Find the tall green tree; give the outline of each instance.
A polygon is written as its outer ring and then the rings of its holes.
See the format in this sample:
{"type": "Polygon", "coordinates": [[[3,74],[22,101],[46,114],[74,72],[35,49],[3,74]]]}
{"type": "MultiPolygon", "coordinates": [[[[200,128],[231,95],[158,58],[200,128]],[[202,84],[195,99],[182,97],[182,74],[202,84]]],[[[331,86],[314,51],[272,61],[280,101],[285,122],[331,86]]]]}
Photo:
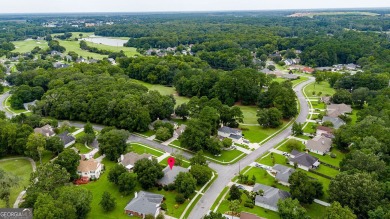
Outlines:
{"type": "Polygon", "coordinates": [[[105,212],[109,212],[115,209],[116,205],[116,201],[115,199],[109,192],[105,191],[102,196],[101,201],[100,200],[99,204],[103,209],[105,212]]]}
{"type": "Polygon", "coordinates": [[[187,198],[195,192],[196,186],[197,183],[195,178],[189,173],[180,172],[176,177],[174,182],[177,192],[178,192],[184,195],[185,198],[187,198]]]}
{"type": "Polygon", "coordinates": [[[54,163],[59,165],[65,168],[70,175],[72,181],[73,180],[78,178],[77,169],[78,165],[79,167],[80,159],[81,159],[80,155],[75,152],[74,150],[70,149],[65,149],[64,151],[60,153],[54,163]]]}
{"type": "Polygon", "coordinates": [[[11,189],[19,186],[20,178],[10,173],[5,172],[3,169],[0,169],[0,199],[4,201],[6,205],[5,207],[8,208],[10,208],[10,202],[11,189]]]}
{"type": "Polygon", "coordinates": [[[38,133],[32,133],[28,138],[26,146],[26,154],[34,159],[38,159],[39,158],[41,165],[42,163],[42,154],[45,149],[46,145],[46,140],[44,136],[38,133]]]}
{"type": "Polygon", "coordinates": [[[289,187],[290,189],[290,193],[293,199],[296,199],[302,203],[307,204],[311,204],[315,198],[320,198],[323,194],[322,185],[321,183],[317,183],[313,180],[308,177],[304,172],[300,171],[296,171],[289,177],[288,181],[290,185],[289,187]]]}
{"type": "Polygon", "coordinates": [[[121,193],[125,195],[129,195],[134,189],[136,186],[136,184],[137,176],[131,173],[127,172],[123,173],[118,177],[118,182],[117,184],[121,193]]]}
{"type": "Polygon", "coordinates": [[[135,163],[133,171],[137,174],[137,178],[140,183],[142,188],[147,189],[148,189],[154,186],[157,180],[163,178],[164,174],[162,170],[162,166],[158,163],[156,159],[148,160],[150,159],[145,158],[140,160],[139,160],[135,163]]]}
{"type": "Polygon", "coordinates": [[[337,202],[333,202],[330,206],[331,207],[326,208],[325,218],[328,219],[355,219],[357,218],[355,214],[352,212],[350,208],[341,206],[341,204],[337,202]]]}
{"type": "Polygon", "coordinates": [[[127,146],[126,142],[130,135],[131,134],[127,131],[123,130],[112,130],[110,131],[105,133],[99,136],[98,140],[99,144],[99,148],[102,154],[105,154],[108,159],[112,161],[116,161],[120,156],[120,155],[124,153],[127,147],[127,146]]]}
{"type": "Polygon", "coordinates": [[[306,210],[301,206],[300,205],[298,200],[296,199],[286,198],[288,199],[280,199],[278,202],[278,212],[281,219],[303,219],[308,218],[306,215],[306,210]]]}

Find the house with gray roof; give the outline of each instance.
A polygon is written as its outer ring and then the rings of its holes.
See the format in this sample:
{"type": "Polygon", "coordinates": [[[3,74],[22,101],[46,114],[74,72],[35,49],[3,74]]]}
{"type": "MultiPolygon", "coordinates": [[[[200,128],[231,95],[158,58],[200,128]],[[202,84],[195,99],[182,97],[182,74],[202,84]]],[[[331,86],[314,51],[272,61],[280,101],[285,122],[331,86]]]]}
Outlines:
{"type": "Polygon", "coordinates": [[[322,124],[323,123],[327,121],[329,121],[333,124],[333,128],[335,129],[339,129],[341,126],[346,124],[345,121],[344,121],[338,117],[334,117],[324,116],[322,120],[322,124]]]}
{"type": "Polygon", "coordinates": [[[314,137],[314,138],[307,141],[305,145],[308,150],[314,153],[318,154],[323,155],[330,151],[331,147],[332,141],[331,139],[322,135],[321,135],[314,137]]]}
{"type": "Polygon", "coordinates": [[[285,199],[291,196],[288,192],[287,192],[276,188],[261,184],[256,183],[253,189],[253,192],[257,192],[261,190],[263,191],[263,195],[257,195],[255,198],[255,205],[260,207],[274,211],[278,211],[278,207],[277,204],[280,199],[285,199]]]}
{"type": "Polygon", "coordinates": [[[275,179],[281,184],[286,186],[290,186],[288,180],[291,174],[295,172],[295,169],[283,165],[277,164],[275,164],[272,168],[271,173],[272,171],[275,175],[275,179]]]}
{"type": "Polygon", "coordinates": [[[308,171],[311,169],[317,168],[320,164],[319,159],[310,155],[309,154],[305,152],[301,152],[294,150],[291,152],[291,156],[289,159],[289,164],[293,166],[294,166],[295,163],[299,166],[297,167],[307,171],[308,171]]]}
{"type": "Polygon", "coordinates": [[[299,76],[294,74],[283,74],[282,77],[288,80],[294,80],[299,78],[299,76]]]}
{"type": "Polygon", "coordinates": [[[58,136],[61,140],[63,143],[65,148],[66,148],[74,144],[76,139],[74,139],[76,138],[72,135],[67,131],[66,131],[58,135],[58,136]]]}
{"type": "Polygon", "coordinates": [[[167,166],[167,167],[163,169],[164,175],[162,178],[157,181],[157,184],[164,186],[167,185],[174,183],[174,181],[177,175],[181,172],[189,172],[189,169],[178,166],[173,166],[171,170],[169,166],[167,166]]]}
{"type": "Polygon", "coordinates": [[[124,209],[126,214],[130,216],[134,216],[142,218],[145,218],[146,215],[153,215],[155,218],[160,212],[160,206],[163,200],[164,196],[159,194],[152,193],[143,191],[140,191],[135,193],[135,197],[128,203],[124,209]]]}
{"type": "Polygon", "coordinates": [[[238,129],[234,128],[226,127],[228,126],[224,126],[218,129],[218,136],[220,136],[220,138],[229,138],[233,140],[233,142],[237,143],[242,144],[244,140],[242,135],[242,131],[238,129]]]}
{"type": "Polygon", "coordinates": [[[340,116],[341,115],[345,115],[347,112],[348,114],[352,113],[352,109],[350,105],[344,104],[331,104],[327,106],[327,116],[335,118],[340,116]]]}

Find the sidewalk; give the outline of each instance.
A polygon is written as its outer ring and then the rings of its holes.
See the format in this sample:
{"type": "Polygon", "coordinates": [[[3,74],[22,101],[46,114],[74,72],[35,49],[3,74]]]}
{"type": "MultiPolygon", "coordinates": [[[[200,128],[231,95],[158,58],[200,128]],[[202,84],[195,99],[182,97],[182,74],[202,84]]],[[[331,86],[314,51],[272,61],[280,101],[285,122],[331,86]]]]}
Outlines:
{"type": "Polygon", "coordinates": [[[250,154],[252,151],[239,146],[236,146],[236,149],[246,154],[250,154]]]}
{"type": "Polygon", "coordinates": [[[170,156],[170,153],[167,152],[165,153],[159,157],[157,159],[158,162],[160,162],[166,158],[170,156]]]}

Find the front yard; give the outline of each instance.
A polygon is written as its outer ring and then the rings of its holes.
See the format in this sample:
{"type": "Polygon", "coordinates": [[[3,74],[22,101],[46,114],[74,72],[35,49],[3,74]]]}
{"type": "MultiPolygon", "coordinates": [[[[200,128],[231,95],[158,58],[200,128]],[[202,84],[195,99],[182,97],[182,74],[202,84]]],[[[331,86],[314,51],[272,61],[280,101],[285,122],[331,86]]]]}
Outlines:
{"type": "Polygon", "coordinates": [[[133,152],[139,154],[147,153],[152,155],[156,157],[159,157],[164,154],[164,152],[160,150],[153,148],[137,143],[132,143],[128,146],[127,151],[128,152],[133,152]]]}
{"type": "Polygon", "coordinates": [[[260,126],[252,126],[240,125],[239,127],[242,131],[244,138],[248,139],[251,143],[257,143],[262,141],[266,139],[266,138],[279,131],[282,130],[289,121],[283,121],[283,123],[280,127],[275,129],[269,128],[264,128],[260,126]]]}

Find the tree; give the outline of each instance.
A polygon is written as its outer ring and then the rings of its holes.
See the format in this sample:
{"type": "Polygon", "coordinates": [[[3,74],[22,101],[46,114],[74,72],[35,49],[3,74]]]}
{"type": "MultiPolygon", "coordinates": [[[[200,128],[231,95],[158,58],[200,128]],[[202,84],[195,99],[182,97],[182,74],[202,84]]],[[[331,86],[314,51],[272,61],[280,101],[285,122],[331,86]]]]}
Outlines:
{"type": "Polygon", "coordinates": [[[203,151],[199,151],[191,158],[190,159],[191,166],[199,164],[197,165],[207,166],[207,161],[203,154],[203,151]]]}
{"type": "Polygon", "coordinates": [[[351,209],[346,206],[347,207],[342,207],[340,203],[338,202],[333,202],[330,207],[326,208],[325,219],[355,219],[357,218],[355,214],[351,211],[351,209]]]}
{"type": "Polygon", "coordinates": [[[10,208],[10,202],[9,204],[10,199],[11,189],[14,187],[18,187],[20,179],[16,176],[13,175],[13,174],[5,172],[4,170],[0,169],[0,199],[4,201],[6,205],[5,207],[8,208],[10,208]]]}
{"type": "Polygon", "coordinates": [[[204,216],[203,219],[226,219],[221,213],[217,212],[215,212],[211,211],[209,214],[204,216]]]}
{"type": "Polygon", "coordinates": [[[105,191],[102,196],[102,198],[99,204],[103,209],[105,212],[109,212],[115,209],[116,205],[116,201],[114,197],[112,197],[110,193],[106,191],[105,191]]]}
{"type": "Polygon", "coordinates": [[[144,219],[155,219],[154,215],[150,214],[149,214],[145,216],[144,219]]]}
{"type": "Polygon", "coordinates": [[[156,159],[148,160],[150,159],[145,158],[140,160],[139,160],[135,163],[133,171],[137,174],[137,178],[141,185],[143,189],[148,189],[154,186],[157,180],[162,178],[164,175],[162,168],[159,164],[156,159]]]}
{"type": "Polygon", "coordinates": [[[170,132],[168,128],[163,127],[159,127],[161,128],[158,128],[155,135],[156,135],[156,139],[160,140],[161,141],[166,141],[171,138],[172,138],[173,134],[173,133],[170,132]]]}
{"type": "Polygon", "coordinates": [[[125,195],[129,195],[133,190],[135,188],[136,184],[137,177],[134,174],[127,172],[120,174],[117,185],[118,183],[119,190],[121,193],[125,195]]]}
{"type": "Polygon", "coordinates": [[[116,161],[120,156],[120,155],[124,153],[127,147],[127,146],[126,142],[130,135],[131,134],[127,131],[123,130],[112,130],[110,131],[105,133],[99,136],[98,143],[99,141],[99,147],[102,154],[105,154],[108,159],[112,161],[116,161]]]}
{"type": "Polygon", "coordinates": [[[238,200],[231,200],[229,203],[229,210],[231,211],[232,215],[238,215],[240,208],[240,201],[238,200]]]}
{"type": "Polygon", "coordinates": [[[108,180],[113,183],[116,184],[118,184],[118,180],[120,175],[127,172],[126,168],[122,165],[120,164],[116,164],[113,168],[112,167],[108,173],[108,180]]]}
{"type": "Polygon", "coordinates": [[[336,92],[332,97],[332,102],[334,102],[336,104],[342,104],[340,103],[348,104],[352,104],[352,97],[351,93],[344,89],[338,89],[340,90],[336,90],[336,92]]]}
{"type": "Polygon", "coordinates": [[[92,192],[85,188],[81,187],[67,186],[63,186],[65,187],[60,187],[58,193],[53,195],[54,198],[58,197],[59,202],[64,203],[69,203],[75,210],[78,219],[85,219],[90,211],[91,209],[92,196],[92,192]]]}
{"type": "Polygon", "coordinates": [[[87,134],[95,134],[92,124],[88,121],[84,126],[84,132],[87,134]]]}
{"type": "Polygon", "coordinates": [[[71,204],[67,203],[62,203],[54,199],[51,195],[44,193],[39,195],[34,205],[34,210],[33,214],[34,218],[41,219],[53,218],[60,219],[75,219],[77,218],[75,210],[71,204]]]}
{"type": "Polygon", "coordinates": [[[202,121],[198,119],[191,119],[188,124],[185,130],[179,138],[182,147],[186,148],[195,152],[205,149],[205,145],[206,146],[211,134],[211,128],[210,123],[202,121]]]}
{"type": "Polygon", "coordinates": [[[42,154],[45,149],[46,145],[46,140],[44,136],[42,134],[38,133],[32,133],[28,138],[26,146],[26,154],[34,159],[35,159],[39,158],[41,165],[42,163],[42,154]]]}
{"type": "Polygon", "coordinates": [[[320,198],[323,194],[322,188],[322,184],[315,183],[315,181],[309,178],[304,172],[300,171],[296,171],[289,177],[288,181],[290,185],[290,193],[292,197],[292,198],[296,199],[302,203],[307,204],[311,204],[315,198],[320,198]]]}
{"type": "Polygon", "coordinates": [[[355,105],[360,108],[362,108],[369,95],[370,90],[369,89],[364,87],[360,87],[355,90],[353,90],[352,95],[352,100],[354,104],[355,105]]]}
{"type": "Polygon", "coordinates": [[[71,149],[65,149],[64,151],[60,153],[54,163],[59,165],[65,168],[70,175],[71,176],[71,180],[78,179],[77,168],[79,165],[81,157],[75,151],[71,149]]]}
{"type": "Polygon", "coordinates": [[[241,201],[241,196],[242,194],[238,187],[236,185],[232,185],[230,188],[229,192],[229,196],[228,200],[237,200],[241,201]]]}
{"type": "Polygon", "coordinates": [[[273,65],[270,65],[266,67],[271,71],[273,71],[277,68],[273,65]]]}
{"type": "Polygon", "coordinates": [[[300,205],[298,200],[296,199],[289,198],[285,199],[279,199],[278,204],[278,209],[279,215],[281,219],[303,219],[308,218],[306,215],[306,210],[302,207],[300,205]]]}
{"type": "Polygon", "coordinates": [[[270,127],[271,128],[276,128],[283,124],[281,120],[282,120],[282,113],[276,108],[272,108],[268,109],[263,109],[259,110],[257,114],[258,118],[258,122],[262,127],[266,128],[270,127]]]}
{"type": "Polygon", "coordinates": [[[301,123],[294,122],[292,128],[292,132],[294,136],[302,135],[303,133],[303,124],[301,123]]]}
{"type": "Polygon", "coordinates": [[[208,167],[197,164],[191,166],[190,172],[194,177],[196,180],[198,185],[203,185],[209,181],[211,179],[212,175],[212,170],[208,167]]]}
{"type": "Polygon", "coordinates": [[[357,170],[360,172],[375,173],[379,176],[383,175],[385,173],[386,169],[386,164],[384,161],[380,160],[380,157],[371,153],[364,153],[361,151],[357,150],[350,153],[340,162],[340,170],[343,171],[350,171],[357,170]]]}
{"type": "Polygon", "coordinates": [[[197,181],[196,180],[191,173],[187,173],[181,172],[176,176],[174,183],[177,191],[178,192],[184,195],[185,198],[189,198],[189,196],[195,192],[196,188],[197,181]]]}
{"type": "Polygon", "coordinates": [[[362,217],[366,217],[369,211],[375,209],[380,203],[384,196],[384,192],[382,188],[382,185],[369,174],[367,173],[361,173],[349,174],[345,172],[341,172],[330,182],[329,189],[330,201],[335,201],[339,202],[343,206],[348,206],[357,216],[362,217]],[[365,200],[371,200],[368,202],[365,200]]]}
{"type": "Polygon", "coordinates": [[[183,204],[184,203],[186,199],[182,193],[180,193],[176,195],[175,200],[178,204],[183,204]]]}
{"type": "Polygon", "coordinates": [[[302,150],[302,143],[300,141],[293,139],[289,140],[287,143],[286,141],[286,146],[290,153],[292,150],[296,150],[298,151],[302,150]]]}
{"type": "Polygon", "coordinates": [[[184,103],[178,106],[177,107],[175,110],[175,114],[180,117],[182,117],[183,120],[186,121],[188,116],[189,116],[189,111],[186,103],[184,103]]]}
{"type": "Polygon", "coordinates": [[[58,155],[60,153],[64,150],[64,145],[60,138],[57,136],[52,136],[54,137],[47,138],[46,141],[46,149],[58,155]]]}
{"type": "Polygon", "coordinates": [[[231,147],[233,143],[232,139],[228,138],[224,138],[222,141],[222,143],[223,147],[227,148],[231,147]]]}

